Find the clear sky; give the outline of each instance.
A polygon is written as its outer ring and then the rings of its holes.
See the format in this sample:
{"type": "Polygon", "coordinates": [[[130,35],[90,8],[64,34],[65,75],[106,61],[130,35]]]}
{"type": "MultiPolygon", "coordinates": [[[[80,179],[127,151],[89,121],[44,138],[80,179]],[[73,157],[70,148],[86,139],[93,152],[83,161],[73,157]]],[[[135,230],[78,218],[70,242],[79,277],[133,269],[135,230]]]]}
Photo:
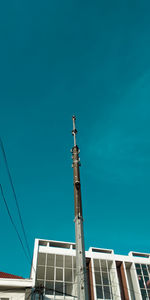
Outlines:
{"type": "MultiPolygon", "coordinates": [[[[91,246],[114,249],[115,253],[126,254],[132,250],[144,252],[150,252],[149,232],[150,192],[150,40],[150,0],[144,0],[63,0],[13,0],[1,1],[0,8],[0,132],[3,141],[31,250],[33,253],[34,238],[40,238],[75,242],[74,223],[73,175],[70,149],[73,144],[72,131],[72,114],[76,114],[78,134],[77,139],[81,152],[81,178],[86,250],[91,246]]],[[[29,277],[30,267],[20,245],[16,234],[10,222],[1,195],[0,197],[0,238],[1,242],[0,253],[0,270],[29,277]]],[[[0,179],[10,210],[20,232],[20,227],[14,200],[9,183],[2,155],[0,152],[0,179]]]]}

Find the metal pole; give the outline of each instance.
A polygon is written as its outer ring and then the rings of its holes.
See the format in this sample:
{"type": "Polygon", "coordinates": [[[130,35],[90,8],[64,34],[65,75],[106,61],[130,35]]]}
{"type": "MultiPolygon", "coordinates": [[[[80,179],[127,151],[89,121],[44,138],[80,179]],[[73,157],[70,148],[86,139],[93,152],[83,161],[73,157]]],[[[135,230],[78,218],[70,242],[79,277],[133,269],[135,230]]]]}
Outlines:
{"type": "Polygon", "coordinates": [[[74,196],[75,218],[75,223],[76,245],[76,261],[77,283],[77,292],[78,300],[88,300],[87,275],[86,277],[86,265],[85,252],[84,243],[83,222],[82,208],[81,195],[80,174],[79,169],[80,163],[79,152],[80,152],[78,147],[76,143],[76,137],[77,131],[75,125],[75,120],[76,120],[75,116],[72,117],[73,121],[73,128],[72,133],[74,137],[74,146],[72,149],[73,168],[74,188],[74,196]]]}

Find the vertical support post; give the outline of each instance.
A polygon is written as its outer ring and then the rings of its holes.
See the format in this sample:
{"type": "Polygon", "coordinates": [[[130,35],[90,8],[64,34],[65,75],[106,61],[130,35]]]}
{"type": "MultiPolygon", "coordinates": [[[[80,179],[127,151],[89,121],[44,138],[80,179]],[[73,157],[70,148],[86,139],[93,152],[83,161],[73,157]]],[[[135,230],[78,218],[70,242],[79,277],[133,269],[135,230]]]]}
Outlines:
{"type": "Polygon", "coordinates": [[[75,219],[75,224],[76,246],[76,261],[77,283],[77,292],[78,300],[88,300],[87,276],[86,273],[86,265],[85,252],[84,243],[83,222],[82,208],[81,195],[80,174],[79,169],[80,164],[79,153],[80,152],[78,147],[76,143],[76,135],[77,131],[75,127],[75,120],[76,120],[75,116],[72,117],[73,121],[73,128],[72,133],[74,137],[74,146],[72,149],[73,168],[74,188],[74,197],[75,219]]]}

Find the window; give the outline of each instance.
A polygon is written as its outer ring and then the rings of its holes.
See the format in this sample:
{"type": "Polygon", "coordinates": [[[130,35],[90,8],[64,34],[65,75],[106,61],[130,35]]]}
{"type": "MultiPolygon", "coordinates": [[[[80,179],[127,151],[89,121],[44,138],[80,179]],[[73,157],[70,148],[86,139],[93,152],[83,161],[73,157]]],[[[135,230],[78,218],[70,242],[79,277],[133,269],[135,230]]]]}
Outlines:
{"type": "Polygon", "coordinates": [[[36,276],[36,286],[44,286],[46,296],[47,295],[52,295],[59,299],[59,296],[63,296],[63,298],[65,298],[72,295],[72,296],[76,296],[77,283],[76,282],[76,257],[55,254],[51,254],[39,253],[38,256],[38,262],[36,276]]]}
{"type": "Polygon", "coordinates": [[[149,265],[141,264],[135,264],[135,266],[137,274],[139,284],[141,292],[142,298],[144,300],[150,299],[150,267],[149,265]]]}
{"type": "Polygon", "coordinates": [[[96,289],[97,299],[113,299],[111,286],[110,273],[110,265],[111,263],[105,260],[94,259],[94,271],[95,277],[96,289]]]}

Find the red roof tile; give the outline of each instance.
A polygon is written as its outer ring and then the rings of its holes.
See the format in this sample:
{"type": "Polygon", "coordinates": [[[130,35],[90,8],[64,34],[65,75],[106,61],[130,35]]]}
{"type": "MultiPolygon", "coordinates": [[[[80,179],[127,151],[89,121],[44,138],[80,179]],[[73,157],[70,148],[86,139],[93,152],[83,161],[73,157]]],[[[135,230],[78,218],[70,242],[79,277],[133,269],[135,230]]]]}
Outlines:
{"type": "Polygon", "coordinates": [[[18,279],[23,279],[23,277],[11,274],[3,272],[0,271],[0,278],[5,278],[18,279]]]}

